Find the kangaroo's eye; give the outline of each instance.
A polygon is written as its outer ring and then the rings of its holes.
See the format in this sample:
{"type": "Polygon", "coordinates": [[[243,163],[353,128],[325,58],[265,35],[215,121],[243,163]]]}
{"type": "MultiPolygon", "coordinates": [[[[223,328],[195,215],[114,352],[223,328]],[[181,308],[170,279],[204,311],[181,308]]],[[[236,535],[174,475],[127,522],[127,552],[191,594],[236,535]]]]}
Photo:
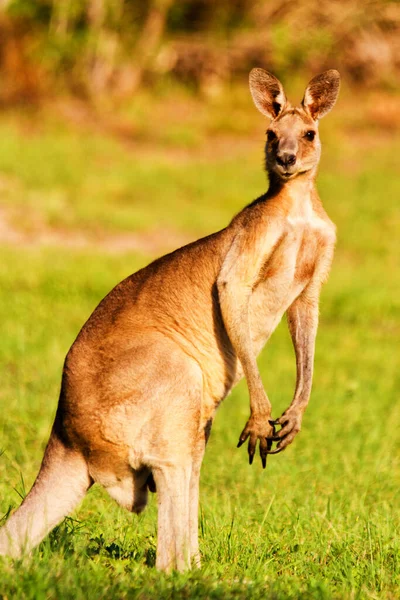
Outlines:
{"type": "Polygon", "coordinates": [[[313,141],[315,137],[315,131],[311,130],[310,130],[306,132],[305,137],[308,141],[313,141]]]}
{"type": "Polygon", "coordinates": [[[277,138],[276,134],[271,130],[267,130],[267,138],[269,142],[271,142],[277,138]]]}

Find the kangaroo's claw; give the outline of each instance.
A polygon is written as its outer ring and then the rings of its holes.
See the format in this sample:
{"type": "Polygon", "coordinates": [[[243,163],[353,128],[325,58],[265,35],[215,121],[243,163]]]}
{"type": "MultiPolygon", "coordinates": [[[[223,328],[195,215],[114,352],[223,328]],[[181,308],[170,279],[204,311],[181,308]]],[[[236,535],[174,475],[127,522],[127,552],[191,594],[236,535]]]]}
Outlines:
{"type": "Polygon", "coordinates": [[[268,451],[268,454],[271,455],[277,454],[283,451],[285,449],[283,448],[278,448],[278,447],[274,450],[272,450],[268,451]]]}

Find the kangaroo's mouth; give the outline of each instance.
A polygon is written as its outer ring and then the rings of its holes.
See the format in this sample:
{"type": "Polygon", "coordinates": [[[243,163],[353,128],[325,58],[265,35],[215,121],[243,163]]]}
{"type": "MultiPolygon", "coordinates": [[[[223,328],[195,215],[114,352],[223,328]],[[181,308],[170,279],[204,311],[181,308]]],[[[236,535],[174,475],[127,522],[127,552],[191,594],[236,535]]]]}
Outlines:
{"type": "Polygon", "coordinates": [[[277,169],[276,170],[279,176],[286,180],[291,178],[298,174],[298,171],[295,169],[287,169],[280,167],[282,166],[277,165],[277,169]]]}
{"type": "Polygon", "coordinates": [[[290,165],[288,164],[280,164],[274,159],[268,161],[268,156],[267,158],[266,167],[267,171],[274,172],[281,180],[286,181],[295,177],[303,170],[300,165],[300,161],[290,165]]]}
{"type": "Polygon", "coordinates": [[[300,164],[296,165],[293,165],[293,167],[289,167],[283,166],[276,164],[274,169],[277,175],[282,179],[286,181],[299,175],[302,175],[307,173],[311,170],[304,165],[300,166],[300,164]]]}

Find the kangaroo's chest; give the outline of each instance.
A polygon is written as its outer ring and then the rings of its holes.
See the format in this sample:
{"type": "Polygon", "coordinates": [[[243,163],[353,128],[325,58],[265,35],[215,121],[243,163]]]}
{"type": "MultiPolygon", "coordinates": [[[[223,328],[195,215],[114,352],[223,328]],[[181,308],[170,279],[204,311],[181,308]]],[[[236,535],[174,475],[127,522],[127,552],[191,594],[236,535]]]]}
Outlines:
{"type": "Polygon", "coordinates": [[[272,253],[261,269],[257,283],[253,290],[250,305],[250,322],[253,340],[259,350],[271,334],[287,309],[306,287],[314,274],[319,254],[320,236],[318,230],[308,225],[302,227],[289,227],[272,253]]]}

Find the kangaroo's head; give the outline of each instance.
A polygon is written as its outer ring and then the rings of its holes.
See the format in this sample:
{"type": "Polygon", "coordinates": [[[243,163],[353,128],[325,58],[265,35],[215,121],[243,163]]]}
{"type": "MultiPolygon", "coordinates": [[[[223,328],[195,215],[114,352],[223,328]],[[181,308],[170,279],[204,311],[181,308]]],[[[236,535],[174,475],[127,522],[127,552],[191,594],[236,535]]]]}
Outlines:
{"type": "Polygon", "coordinates": [[[339,92],[340,76],[337,70],[329,70],[313,78],[307,86],[302,103],[294,108],[287,100],[281,83],[274,75],[260,68],[255,68],[250,73],[250,89],[256,107],[272,121],[267,129],[266,156],[266,167],[270,176],[286,181],[300,174],[309,173],[314,173],[319,161],[321,148],[318,130],[318,120],[325,115],[333,108],[339,92]]]}

